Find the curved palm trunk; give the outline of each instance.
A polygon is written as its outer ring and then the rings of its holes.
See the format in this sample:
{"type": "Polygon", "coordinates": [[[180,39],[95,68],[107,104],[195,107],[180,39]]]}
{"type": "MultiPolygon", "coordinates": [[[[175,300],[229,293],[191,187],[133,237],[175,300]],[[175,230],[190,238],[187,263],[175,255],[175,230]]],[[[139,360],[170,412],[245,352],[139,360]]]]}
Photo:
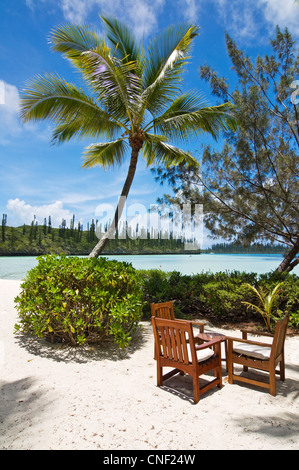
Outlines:
{"type": "Polygon", "coordinates": [[[110,238],[112,238],[118,225],[119,220],[121,216],[125,203],[127,197],[129,193],[132,182],[133,181],[136,169],[139,151],[139,149],[132,148],[131,158],[127,176],[120,196],[119,202],[116,208],[113,221],[108,230],[99,241],[93,249],[89,255],[89,258],[95,257],[97,258],[103,250],[107,244],[110,238]]]}

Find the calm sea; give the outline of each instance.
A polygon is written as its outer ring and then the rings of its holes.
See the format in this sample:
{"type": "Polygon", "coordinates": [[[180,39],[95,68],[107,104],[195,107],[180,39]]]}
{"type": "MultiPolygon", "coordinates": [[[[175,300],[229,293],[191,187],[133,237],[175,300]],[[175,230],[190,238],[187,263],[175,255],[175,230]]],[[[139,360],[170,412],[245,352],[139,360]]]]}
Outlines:
{"type": "MultiPolygon", "coordinates": [[[[166,271],[178,271],[184,274],[194,274],[209,271],[213,273],[223,271],[233,271],[254,272],[260,274],[266,273],[276,269],[282,260],[282,256],[277,254],[257,255],[246,254],[242,255],[236,254],[215,254],[187,255],[144,255],[108,256],[106,258],[129,262],[137,269],[160,269],[166,271]]],[[[0,257],[0,279],[22,280],[26,276],[26,272],[37,265],[36,257],[21,257],[0,257]]],[[[299,275],[299,265],[292,272],[299,275]]]]}

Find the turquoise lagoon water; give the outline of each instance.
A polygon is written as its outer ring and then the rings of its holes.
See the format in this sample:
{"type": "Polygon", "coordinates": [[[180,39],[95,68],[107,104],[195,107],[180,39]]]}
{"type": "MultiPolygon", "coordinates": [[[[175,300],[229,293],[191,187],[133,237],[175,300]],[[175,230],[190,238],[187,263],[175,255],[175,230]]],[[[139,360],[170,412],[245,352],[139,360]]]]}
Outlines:
{"type": "MultiPolygon", "coordinates": [[[[283,259],[281,255],[277,254],[241,254],[203,254],[197,255],[182,254],[180,255],[140,255],[106,256],[106,258],[129,262],[137,269],[160,269],[166,271],[178,271],[184,274],[194,274],[204,272],[235,271],[254,272],[261,274],[275,270],[283,259]]],[[[26,276],[26,272],[38,264],[36,257],[26,256],[19,256],[17,257],[0,257],[0,279],[22,280],[26,276]]],[[[292,272],[299,275],[299,265],[292,272]]]]}

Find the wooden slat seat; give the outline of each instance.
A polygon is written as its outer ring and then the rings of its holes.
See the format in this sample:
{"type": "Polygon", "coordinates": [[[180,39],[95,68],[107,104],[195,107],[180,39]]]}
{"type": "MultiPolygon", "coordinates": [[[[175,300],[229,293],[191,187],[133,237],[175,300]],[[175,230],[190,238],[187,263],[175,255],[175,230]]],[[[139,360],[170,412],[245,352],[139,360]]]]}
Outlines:
{"type": "Polygon", "coordinates": [[[194,336],[192,326],[192,322],[180,320],[169,320],[157,318],[153,315],[152,320],[155,342],[155,358],[157,362],[157,385],[162,386],[164,381],[176,374],[180,373],[189,374],[193,380],[193,394],[194,402],[198,403],[202,394],[215,386],[222,388],[221,351],[220,346],[221,342],[218,338],[199,345],[195,344],[194,336]],[[199,376],[214,369],[214,379],[200,389],[199,376]],[[163,367],[169,367],[173,369],[163,376],[163,367]],[[198,351],[201,354],[197,356],[198,351]],[[202,352],[205,356],[201,356],[202,352]]]}
{"type": "Polygon", "coordinates": [[[271,395],[276,396],[276,379],[275,374],[279,374],[280,380],[285,381],[285,369],[284,346],[289,317],[285,316],[283,319],[277,322],[274,335],[271,335],[267,333],[255,332],[251,330],[242,330],[242,338],[226,337],[228,345],[227,350],[228,383],[232,384],[236,380],[255,385],[269,389],[271,395]],[[257,380],[252,379],[246,376],[236,375],[234,372],[234,364],[238,364],[243,365],[243,371],[248,372],[248,367],[268,372],[269,374],[269,380],[267,383],[257,380]],[[272,343],[265,343],[247,338],[248,333],[270,336],[272,339],[272,343]],[[279,363],[279,371],[275,370],[279,363]]]}

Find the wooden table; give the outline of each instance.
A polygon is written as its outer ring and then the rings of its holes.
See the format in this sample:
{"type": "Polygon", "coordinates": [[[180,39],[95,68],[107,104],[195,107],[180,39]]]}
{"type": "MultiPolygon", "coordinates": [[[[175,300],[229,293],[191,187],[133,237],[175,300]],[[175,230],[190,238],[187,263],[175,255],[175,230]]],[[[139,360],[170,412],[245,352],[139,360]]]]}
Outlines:
{"type": "Polygon", "coordinates": [[[216,332],[207,332],[209,331],[206,332],[197,334],[196,337],[201,343],[209,341],[213,339],[218,339],[225,344],[225,358],[222,358],[223,361],[227,361],[227,345],[226,336],[223,334],[216,332]]]}

